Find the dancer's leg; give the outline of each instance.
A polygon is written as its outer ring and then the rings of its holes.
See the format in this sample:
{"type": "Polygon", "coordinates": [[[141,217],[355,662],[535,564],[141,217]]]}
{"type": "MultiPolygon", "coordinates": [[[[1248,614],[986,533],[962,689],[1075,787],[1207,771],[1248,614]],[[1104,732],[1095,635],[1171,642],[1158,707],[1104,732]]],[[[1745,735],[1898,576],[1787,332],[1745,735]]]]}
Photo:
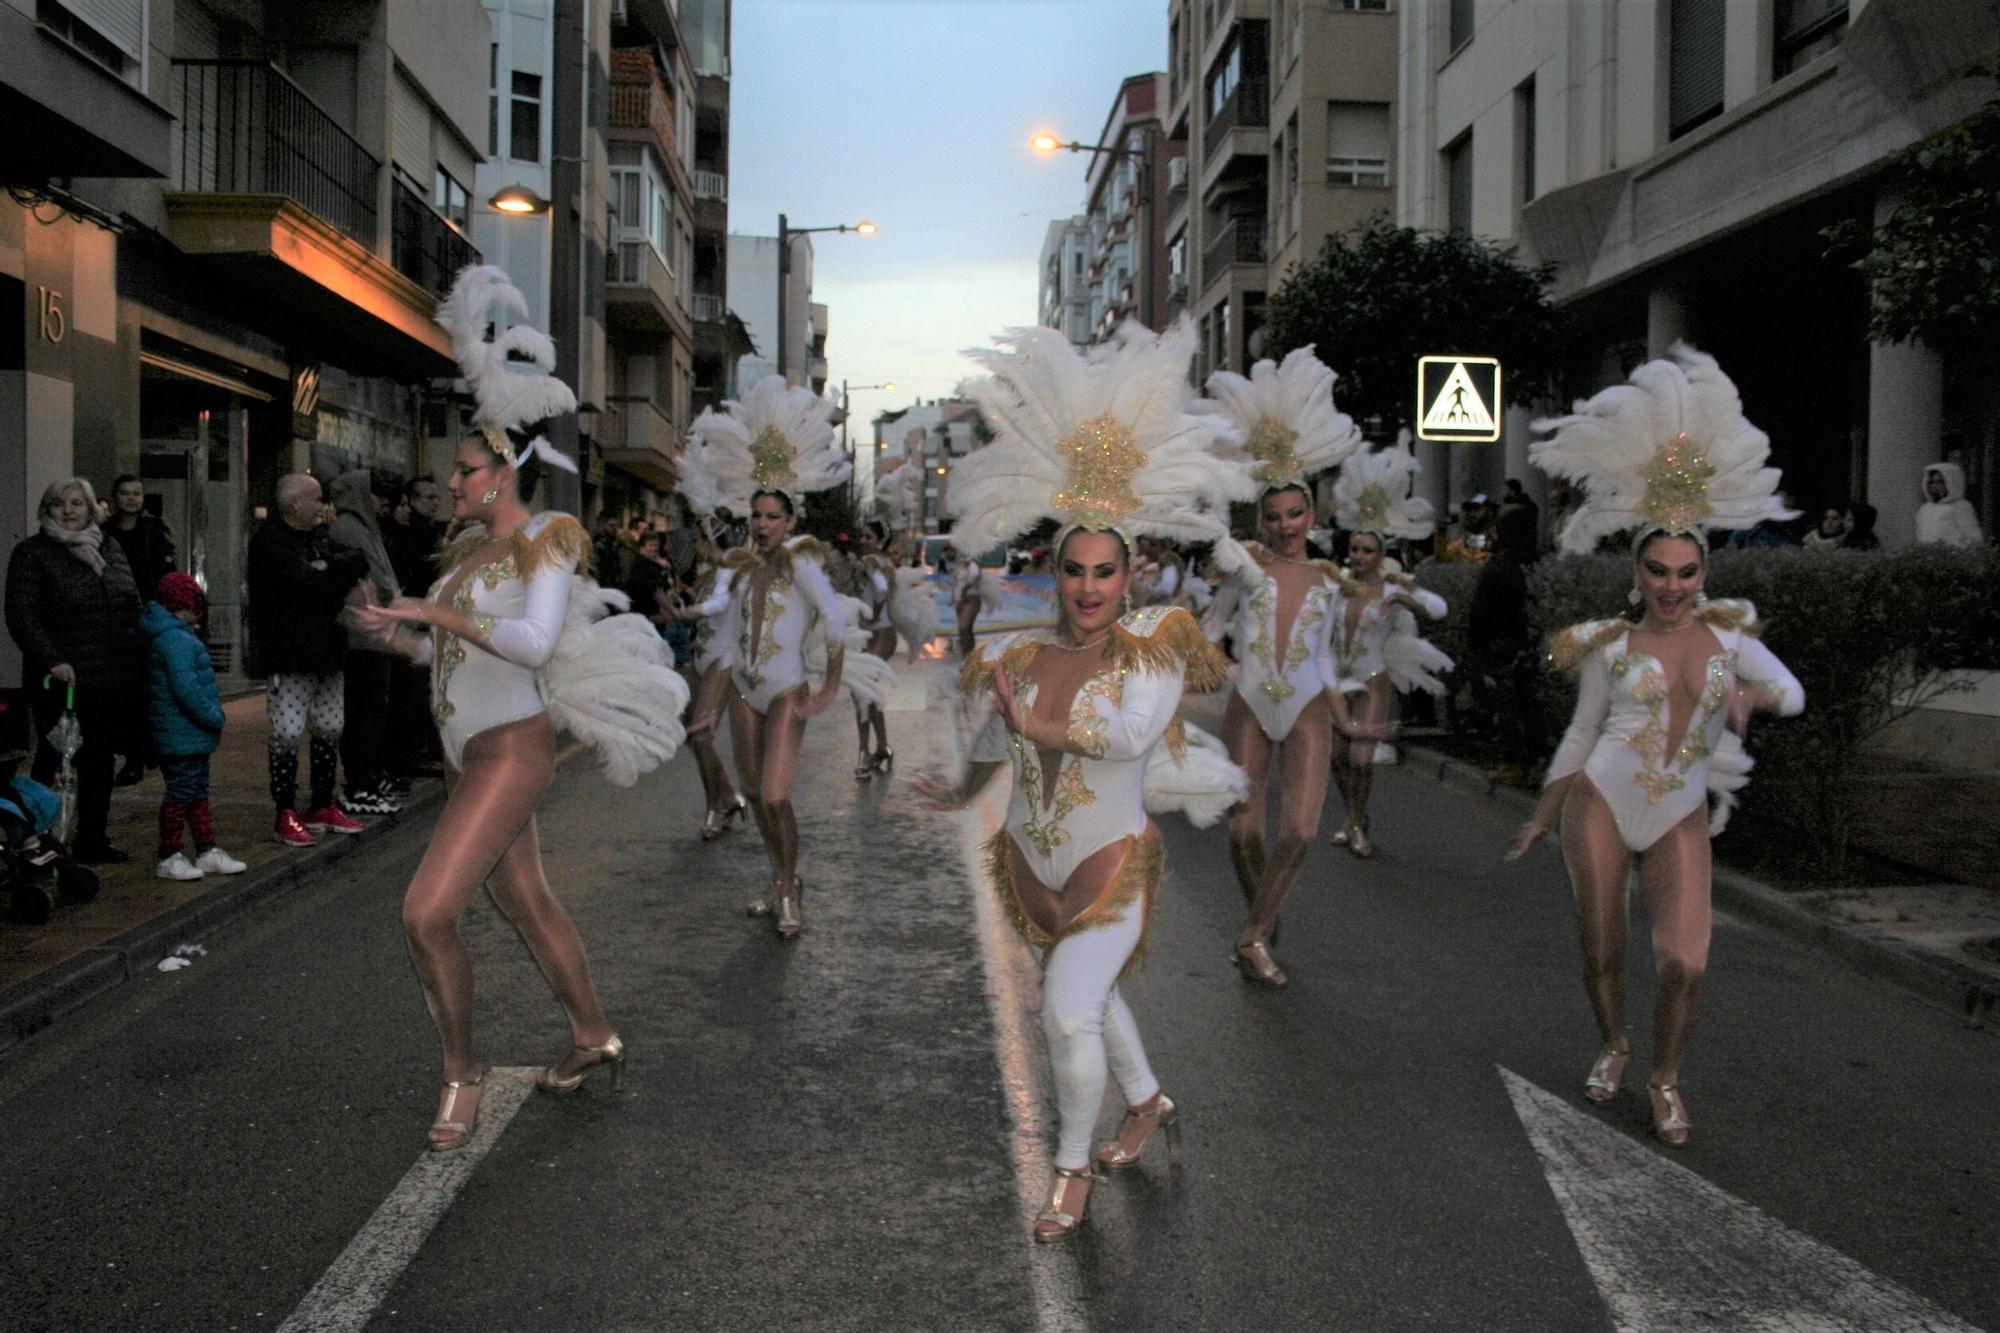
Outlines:
{"type": "Polygon", "coordinates": [[[1711,849],[1705,808],[1696,809],[1639,856],[1639,877],[1650,923],[1657,971],[1654,1047],[1650,1081],[1663,1087],[1677,1083],[1681,1062],[1699,1010],[1711,937],[1711,849]]]}
{"type": "MultiPolygon", "coordinates": [[[[1365,739],[1351,740],[1349,752],[1350,784],[1348,795],[1350,829],[1368,829],[1375,752],[1378,741],[1365,739]]],[[[1370,679],[1359,709],[1352,714],[1357,721],[1369,727],[1380,727],[1389,721],[1392,701],[1392,688],[1386,675],[1378,674],[1370,679]]]]}
{"type": "Polygon", "coordinates": [[[1632,857],[1616,825],[1609,807],[1585,775],[1578,773],[1563,803],[1560,843],[1572,884],[1583,956],[1585,985],[1606,1047],[1622,1047],[1625,1042],[1625,961],[1628,927],[1627,887],[1632,857]]]}
{"type": "Polygon", "coordinates": [[[553,775],[554,739],[550,720],[544,715],[480,732],[465,748],[463,772],[454,787],[404,899],[403,920],[410,955],[441,1039],[446,1079],[466,1081],[479,1075],[471,1047],[472,972],[457,926],[467,903],[523,829],[553,775]]]}
{"type": "MultiPolygon", "coordinates": [[[[1042,1022],[1054,1070],[1059,1128],[1055,1165],[1078,1170],[1088,1163],[1091,1138],[1107,1079],[1107,1025],[1119,975],[1141,938],[1145,903],[1137,897],[1116,918],[1064,937],[1049,953],[1043,977],[1042,1022]]],[[[1130,1102],[1147,1100],[1158,1088],[1145,1064],[1136,1029],[1127,1009],[1117,1021],[1121,1088],[1130,1102]]]]}
{"type": "Polygon", "coordinates": [[[1259,884],[1265,879],[1264,837],[1266,817],[1266,796],[1271,743],[1243,698],[1232,689],[1222,722],[1220,734],[1232,762],[1238,765],[1250,779],[1246,800],[1231,809],[1228,816],[1228,840],[1232,862],[1247,911],[1254,906],[1259,884]]]}
{"type": "Polygon", "coordinates": [[[764,735],[769,719],[753,710],[739,693],[732,691],[729,703],[731,741],[739,775],[771,864],[773,892],[786,881],[779,878],[780,860],[771,813],[762,797],[764,735]]]}
{"type": "Polygon", "coordinates": [[[570,915],[550,889],[540,854],[537,823],[532,815],[487,879],[489,893],[522,937],[541,972],[570,1021],[575,1046],[603,1045],[613,1035],[592,980],[582,941],[570,915]]]}
{"type": "Polygon", "coordinates": [[[805,693],[803,687],[778,697],[763,721],[762,749],[757,780],[758,798],[767,813],[773,845],[774,873],[779,895],[798,897],[798,841],[797,824],[791,797],[807,720],[798,712],[805,693]]]}
{"type": "Polygon", "coordinates": [[[1238,940],[1239,945],[1269,940],[1285,898],[1292,888],[1318,830],[1328,779],[1332,741],[1332,710],[1322,694],[1304,707],[1280,748],[1279,763],[1284,787],[1275,846],[1259,885],[1246,928],[1238,940]]]}
{"type": "Polygon", "coordinates": [[[975,627],[979,606],[977,600],[961,600],[956,607],[959,652],[961,657],[970,657],[975,650],[976,644],[975,627]]]}
{"type": "Polygon", "coordinates": [[[734,806],[737,794],[722,760],[716,736],[730,691],[728,673],[721,664],[712,664],[693,684],[689,721],[690,728],[705,718],[715,717],[716,726],[689,733],[688,742],[694,753],[704,789],[706,810],[712,813],[723,811],[734,806]]]}

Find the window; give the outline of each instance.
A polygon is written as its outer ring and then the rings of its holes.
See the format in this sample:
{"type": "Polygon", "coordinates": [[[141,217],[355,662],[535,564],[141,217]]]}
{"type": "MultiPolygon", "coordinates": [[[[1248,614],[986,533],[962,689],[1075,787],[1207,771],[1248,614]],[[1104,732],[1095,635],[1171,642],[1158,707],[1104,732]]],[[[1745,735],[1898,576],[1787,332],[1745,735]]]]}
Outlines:
{"type": "Polygon", "coordinates": [[[1678,137],[1722,113],[1724,97],[1724,49],[1726,0],[1670,0],[1668,19],[1668,138],[1678,137]]]}
{"type": "Polygon", "coordinates": [[[1207,111],[1210,118],[1217,116],[1237,88],[1241,74],[1241,50],[1239,42],[1232,40],[1209,75],[1207,86],[1207,111]]]}
{"type": "Polygon", "coordinates": [[[1389,8],[1389,0],[1337,0],[1337,8],[1352,12],[1387,12],[1389,8]]]}
{"type": "Polygon", "coordinates": [[[1168,259],[1169,289],[1172,293],[1185,291],[1187,284],[1187,258],[1188,252],[1186,236],[1184,232],[1170,244],[1168,259]]]}
{"type": "Polygon", "coordinates": [[[1299,230],[1301,223],[1301,204],[1299,182],[1299,120],[1295,111],[1284,128],[1280,157],[1282,165],[1281,176],[1280,224],[1287,239],[1299,230]]]}
{"type": "Polygon", "coordinates": [[[1841,40],[1848,22],[1848,0],[1775,0],[1773,15],[1773,78],[1781,78],[1834,48],[1841,40]]]}
{"type": "Polygon", "coordinates": [[[542,79],[540,75],[514,71],[511,76],[512,89],[509,156],[517,161],[540,162],[541,98],[542,79]]]}
{"type": "Polygon", "coordinates": [[[1473,38],[1475,29],[1475,0],[1449,0],[1447,52],[1454,52],[1473,38]]]}
{"type": "Polygon", "coordinates": [[[489,112],[486,156],[493,158],[500,157],[499,128],[498,61],[498,43],[489,46],[489,112]]]}
{"type": "Polygon", "coordinates": [[[1515,96],[1515,123],[1517,139],[1517,177],[1520,183],[1520,203],[1531,202],[1537,194],[1535,145],[1536,127],[1536,81],[1531,77],[1517,88],[1515,96]]]}
{"type": "Polygon", "coordinates": [[[1386,103],[1329,102],[1327,179],[1330,184],[1382,188],[1389,184],[1388,163],[1390,144],[1390,108],[1386,103]]]}
{"type": "Polygon", "coordinates": [[[434,209],[463,234],[469,230],[469,190],[440,164],[435,171],[433,202],[434,209]]]}
{"type": "Polygon", "coordinates": [[[1472,229],[1472,137],[1469,131],[1441,152],[1448,232],[1455,234],[1469,234],[1472,229]]]}

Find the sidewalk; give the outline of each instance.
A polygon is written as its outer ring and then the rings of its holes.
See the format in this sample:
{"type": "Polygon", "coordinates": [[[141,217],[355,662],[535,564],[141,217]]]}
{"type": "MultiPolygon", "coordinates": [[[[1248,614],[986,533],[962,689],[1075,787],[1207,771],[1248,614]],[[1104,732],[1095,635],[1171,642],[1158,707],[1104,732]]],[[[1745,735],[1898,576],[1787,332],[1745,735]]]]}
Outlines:
{"type": "Polygon", "coordinates": [[[368,829],[360,835],[328,835],[314,848],[294,849],[275,843],[267,777],[265,696],[260,693],[226,702],[227,726],[212,765],[212,801],[218,844],[249,865],[242,875],[175,883],[155,878],[160,777],[153,771],[138,785],[115,789],[108,832],[111,843],[133,855],[130,864],[102,866],[103,890],[90,904],[58,908],[44,926],[0,925],[0,1050],[4,1050],[106,988],[154,964],[181,942],[206,931],[406,820],[423,816],[443,798],[440,780],[420,780],[402,814],[364,819],[368,829]]]}
{"type": "MultiPolygon", "coordinates": [[[[1941,882],[1786,892],[1718,864],[1714,872],[1715,906],[1820,948],[1866,975],[1903,987],[1981,1027],[2000,1032],[2000,952],[1990,947],[1966,948],[2000,937],[2000,894],[1991,885],[1941,882]]],[[[1871,850],[1955,847],[1952,868],[1978,871],[1996,864],[1992,851],[2000,842],[1989,814],[1973,808],[1981,793],[1956,782],[1948,785],[1957,800],[1940,801],[1948,784],[1920,780],[1885,781],[1875,802],[1877,837],[1868,841],[1871,850]]],[[[1532,811],[1537,797],[1529,790],[1498,783],[1476,765],[1420,744],[1404,744],[1404,763],[1409,769],[1513,807],[1524,820],[1532,811]]]]}

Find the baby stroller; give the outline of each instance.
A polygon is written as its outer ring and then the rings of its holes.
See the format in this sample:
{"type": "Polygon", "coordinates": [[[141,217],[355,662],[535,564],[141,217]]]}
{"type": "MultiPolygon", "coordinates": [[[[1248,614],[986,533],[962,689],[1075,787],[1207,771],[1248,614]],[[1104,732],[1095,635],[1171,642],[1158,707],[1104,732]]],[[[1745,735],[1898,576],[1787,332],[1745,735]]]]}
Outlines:
{"type": "Polygon", "coordinates": [[[87,903],[96,897],[102,885],[98,871],[75,860],[55,832],[61,813],[61,798],[54,789],[16,772],[30,754],[33,739],[29,710],[22,691],[0,691],[0,887],[6,894],[6,917],[19,924],[45,924],[58,901],[66,905],[87,903]]]}

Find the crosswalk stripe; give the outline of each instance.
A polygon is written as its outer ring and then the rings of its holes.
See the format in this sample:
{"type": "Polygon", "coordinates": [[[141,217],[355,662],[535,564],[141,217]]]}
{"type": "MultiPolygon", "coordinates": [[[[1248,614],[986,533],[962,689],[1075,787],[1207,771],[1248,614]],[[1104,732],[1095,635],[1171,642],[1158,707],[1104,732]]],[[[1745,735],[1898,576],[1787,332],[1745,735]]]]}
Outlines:
{"type": "Polygon", "coordinates": [[[442,1153],[425,1151],[283,1324],[279,1333],[332,1333],[363,1328],[464,1185],[529,1095],[536,1070],[527,1066],[489,1069],[480,1100],[479,1123],[471,1141],[458,1150],[442,1153]]]}
{"type": "Polygon", "coordinates": [[[1620,1333],[1711,1328],[1796,1333],[1873,1333],[1890,1328],[1913,1333],[1978,1333],[1977,1328],[1708,1182],[1701,1176],[1506,1069],[1498,1067],[1514,1108],[1536,1152],[1582,1257],[1620,1333]]]}

